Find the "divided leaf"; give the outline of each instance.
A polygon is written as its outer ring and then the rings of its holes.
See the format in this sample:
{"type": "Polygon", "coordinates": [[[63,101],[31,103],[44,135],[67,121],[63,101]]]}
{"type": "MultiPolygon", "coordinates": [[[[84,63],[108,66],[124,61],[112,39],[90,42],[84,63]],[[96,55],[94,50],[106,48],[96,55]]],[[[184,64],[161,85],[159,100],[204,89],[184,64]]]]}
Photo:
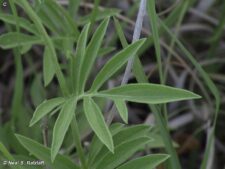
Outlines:
{"type": "Polygon", "coordinates": [[[81,75],[82,75],[79,80],[80,84],[79,85],[82,89],[82,91],[84,91],[86,80],[87,82],[88,76],[89,76],[92,69],[95,61],[98,55],[103,39],[109,22],[109,18],[108,18],[104,20],[97,29],[92,38],[86,50],[86,52],[85,57],[82,63],[79,64],[82,64],[81,71],[81,75]]]}
{"type": "Polygon", "coordinates": [[[104,97],[109,98],[114,100],[119,99],[120,99],[133,102],[141,103],[158,104],[172,102],[185,100],[196,99],[198,99],[202,97],[198,95],[186,90],[170,87],[164,85],[154,84],[143,83],[139,83],[137,84],[130,84],[114,88],[109,90],[101,91],[100,92],[95,94],[95,96],[100,97],[104,97]]]}
{"type": "Polygon", "coordinates": [[[48,100],[46,100],[39,105],[36,109],[30,122],[30,126],[32,126],[36,123],[42,118],[49,113],[58,106],[62,104],[62,103],[66,101],[65,100],[64,98],[58,97],[60,98],[55,98],[48,100]]]}
{"type": "Polygon", "coordinates": [[[145,41],[145,39],[142,39],[130,45],[117,54],[108,61],[101,70],[98,74],[93,83],[91,89],[92,91],[96,91],[117,71],[128,61],[130,57],[136,55],[137,52],[144,43],[145,41]]]}
{"type": "Polygon", "coordinates": [[[74,99],[68,99],[64,104],[58,117],[54,126],[53,133],[53,137],[51,149],[51,159],[53,162],[62,144],[67,131],[71,122],[73,118],[73,116],[75,112],[76,104],[76,100],[74,99]]]}
{"type": "Polygon", "coordinates": [[[158,154],[156,155],[150,155],[138,158],[134,160],[128,162],[117,168],[118,169],[138,169],[136,168],[141,169],[155,169],[158,165],[162,163],[170,157],[168,155],[158,154]]]}
{"type": "Polygon", "coordinates": [[[46,163],[52,168],[57,169],[71,169],[71,168],[75,169],[79,169],[80,168],[76,165],[66,157],[62,155],[58,154],[56,157],[56,159],[53,163],[51,162],[50,153],[50,149],[31,139],[23,136],[21,135],[16,134],[16,136],[19,141],[23,146],[25,148],[33,155],[37,158],[37,159],[42,160],[46,163]]]}
{"type": "Polygon", "coordinates": [[[99,109],[98,105],[93,101],[94,100],[88,97],[85,97],[84,100],[84,111],[87,119],[91,127],[95,133],[102,142],[104,144],[105,144],[108,149],[112,152],[114,152],[114,147],[113,143],[112,136],[108,128],[108,127],[105,122],[104,117],[101,112],[100,107],[99,109]]]}

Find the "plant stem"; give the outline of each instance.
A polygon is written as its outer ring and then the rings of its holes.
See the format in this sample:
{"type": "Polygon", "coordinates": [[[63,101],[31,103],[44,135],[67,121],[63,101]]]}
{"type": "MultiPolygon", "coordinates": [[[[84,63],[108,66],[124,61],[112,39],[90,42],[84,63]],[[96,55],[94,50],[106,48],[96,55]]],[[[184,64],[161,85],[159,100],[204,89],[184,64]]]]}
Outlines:
{"type": "MultiPolygon", "coordinates": [[[[19,48],[14,48],[16,49],[13,49],[14,60],[15,64],[16,76],[15,84],[13,97],[11,110],[12,114],[12,126],[15,127],[17,121],[19,116],[18,111],[19,109],[20,111],[22,107],[23,95],[24,88],[23,77],[23,67],[22,60],[19,48]]],[[[14,2],[11,0],[9,0],[10,7],[13,15],[16,19],[16,32],[19,33],[20,33],[19,21],[18,20],[18,15],[14,2]]],[[[8,29],[12,31],[12,27],[8,25],[6,25],[7,29],[8,29]]]]}
{"type": "Polygon", "coordinates": [[[84,153],[81,143],[80,135],[78,126],[76,118],[76,117],[74,114],[73,120],[71,124],[72,134],[74,138],[76,149],[77,147],[77,152],[79,156],[82,168],[83,169],[88,169],[87,163],[86,162],[84,153]]]}

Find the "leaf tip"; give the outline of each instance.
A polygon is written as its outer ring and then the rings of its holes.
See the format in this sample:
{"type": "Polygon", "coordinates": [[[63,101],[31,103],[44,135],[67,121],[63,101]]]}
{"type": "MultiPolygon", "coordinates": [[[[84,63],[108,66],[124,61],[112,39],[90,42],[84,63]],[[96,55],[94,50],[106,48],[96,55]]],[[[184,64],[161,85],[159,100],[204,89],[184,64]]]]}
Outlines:
{"type": "Polygon", "coordinates": [[[124,123],[127,124],[128,124],[128,116],[126,117],[121,117],[124,123]]]}
{"type": "Polygon", "coordinates": [[[203,96],[193,93],[192,92],[193,96],[193,99],[201,99],[202,97],[203,96]]]}
{"type": "Polygon", "coordinates": [[[110,147],[111,148],[108,147],[111,153],[114,154],[115,153],[114,150],[114,146],[110,147]]]}
{"type": "Polygon", "coordinates": [[[34,124],[35,123],[31,120],[29,124],[29,127],[32,127],[34,124]]]}
{"type": "Polygon", "coordinates": [[[49,82],[46,80],[44,80],[44,87],[47,87],[50,82],[49,82]]]}
{"type": "Polygon", "coordinates": [[[107,146],[111,153],[112,152],[114,155],[114,143],[112,137],[111,138],[111,143],[107,146]]]}
{"type": "Polygon", "coordinates": [[[147,38],[143,38],[139,40],[143,43],[142,44],[146,42],[147,38]]]}

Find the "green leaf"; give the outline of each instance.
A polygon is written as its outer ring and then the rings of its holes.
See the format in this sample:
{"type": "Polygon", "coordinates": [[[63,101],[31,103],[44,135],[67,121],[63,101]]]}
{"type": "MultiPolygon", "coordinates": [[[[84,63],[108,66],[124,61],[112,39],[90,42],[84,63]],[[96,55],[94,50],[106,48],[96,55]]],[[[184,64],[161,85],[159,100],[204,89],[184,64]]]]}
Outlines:
{"type": "Polygon", "coordinates": [[[15,16],[7,14],[0,14],[0,20],[4,21],[3,22],[15,25],[18,23],[20,27],[28,31],[37,35],[37,30],[34,25],[33,25],[27,20],[23,18],[19,17],[15,18],[15,16]]]}
{"type": "MultiPolygon", "coordinates": [[[[119,14],[121,10],[110,8],[112,9],[104,9],[104,11],[98,12],[96,17],[95,20],[95,21],[99,21],[105,18],[118,15],[119,14]]],[[[92,12],[90,15],[84,16],[80,19],[79,24],[82,25],[89,22],[90,21],[92,17],[92,12]]]]}
{"type": "MultiPolygon", "coordinates": [[[[152,31],[152,35],[155,49],[157,64],[159,74],[160,82],[161,84],[165,83],[166,79],[166,75],[163,71],[161,53],[160,42],[160,38],[159,36],[160,30],[158,26],[157,14],[156,9],[156,0],[149,0],[151,1],[147,1],[147,10],[151,25],[152,31]]],[[[168,169],[172,169],[176,168],[177,169],[181,169],[181,166],[179,161],[178,156],[174,149],[172,151],[171,148],[171,143],[169,142],[170,146],[166,146],[168,147],[166,148],[169,154],[171,154],[171,157],[169,161],[168,168],[168,169]]],[[[163,106],[165,110],[164,112],[166,113],[166,105],[163,105],[163,106]]],[[[182,16],[182,14],[180,12],[179,15],[176,16],[182,16]]],[[[187,3],[188,3],[188,1],[184,1],[187,3]]],[[[165,142],[167,142],[166,140],[165,138],[165,142]]],[[[160,113],[158,112],[157,112],[158,114],[160,113]]],[[[184,9],[183,7],[182,10],[184,9]]],[[[179,18],[178,21],[179,23],[179,18]]],[[[158,119],[157,121],[159,121],[158,119]]]]}
{"type": "Polygon", "coordinates": [[[141,137],[148,136],[148,134],[151,128],[151,126],[143,124],[138,124],[140,125],[134,125],[130,127],[125,128],[119,132],[114,135],[113,138],[115,145],[117,145],[117,146],[130,141],[135,140],[141,137]]]}
{"type": "Polygon", "coordinates": [[[89,97],[85,97],[84,100],[84,111],[87,119],[91,127],[95,133],[102,142],[102,143],[106,145],[108,149],[112,152],[114,152],[114,147],[111,133],[110,132],[107,125],[106,124],[103,116],[100,109],[96,103],[90,98],[89,97]]]}
{"type": "Polygon", "coordinates": [[[76,48],[76,54],[74,59],[73,60],[73,74],[76,74],[74,81],[75,87],[76,87],[75,89],[76,91],[74,92],[78,92],[80,91],[79,80],[81,76],[81,70],[82,66],[81,68],[84,58],[86,49],[86,46],[88,38],[88,34],[90,26],[90,23],[86,25],[83,29],[79,37],[76,48]]]}
{"type": "MultiPolygon", "coordinates": [[[[4,49],[8,49],[18,47],[22,47],[21,52],[23,54],[29,51],[32,46],[37,44],[40,45],[44,45],[45,43],[45,42],[41,37],[28,35],[26,34],[14,32],[9,32],[11,33],[6,33],[1,36],[0,37],[0,47],[2,47],[4,49]]],[[[49,37],[54,44],[56,48],[60,50],[64,50],[62,43],[63,42],[67,40],[72,40],[72,38],[63,36],[57,36],[53,37],[49,37]]]]}
{"type": "MultiPolygon", "coordinates": [[[[121,131],[121,129],[115,133],[114,131],[113,136],[114,145],[117,147],[127,142],[130,142],[139,138],[143,137],[148,136],[149,130],[150,130],[150,126],[140,124],[142,125],[137,125],[129,127],[123,128],[121,131]]],[[[108,150],[104,147],[102,147],[100,152],[96,153],[98,154],[94,156],[90,162],[94,162],[92,164],[94,165],[96,161],[100,161],[104,156],[104,155],[108,153],[108,150]]],[[[153,141],[149,142],[150,143],[153,141]]]]}
{"type": "MultiPolygon", "coordinates": [[[[89,151],[88,158],[88,162],[90,166],[91,164],[99,152],[102,148],[103,146],[102,142],[98,139],[99,138],[95,135],[93,139],[92,140],[89,151]]],[[[114,135],[120,131],[121,131],[124,126],[123,124],[119,123],[113,123],[109,128],[109,129],[112,134],[113,135],[114,135]]]]}
{"type": "MultiPolygon", "coordinates": [[[[139,57],[135,56],[134,61],[133,67],[132,70],[135,77],[138,77],[139,81],[141,79],[142,82],[148,82],[148,78],[145,76],[145,72],[143,71],[141,63],[139,57]]],[[[121,44],[123,47],[124,48],[128,46],[128,42],[127,41],[121,25],[118,20],[114,17],[114,21],[116,29],[116,31],[120,40],[121,44]]],[[[146,42],[148,43],[149,39],[148,41],[149,37],[146,42]]]]}
{"type": "MultiPolygon", "coordinates": [[[[151,109],[155,116],[159,126],[161,134],[163,138],[162,140],[164,141],[166,151],[171,155],[171,159],[169,160],[173,162],[173,167],[171,168],[179,168],[179,164],[177,162],[178,160],[176,152],[172,145],[172,142],[169,133],[168,133],[166,124],[162,116],[160,111],[158,111],[157,105],[150,105],[149,103],[149,108],[151,109]]],[[[148,78],[145,74],[142,64],[139,58],[135,56],[135,59],[133,67],[133,73],[136,79],[139,83],[148,83],[148,78]]],[[[167,25],[173,26],[174,24],[177,20],[178,16],[180,16],[180,11],[183,10],[183,2],[181,2],[171,13],[166,19],[166,21],[165,21],[167,25]]],[[[116,28],[119,37],[122,45],[123,47],[127,46],[127,42],[121,26],[118,21],[115,20],[116,28]]],[[[149,36],[145,44],[141,49],[140,54],[147,50],[153,43],[153,37],[149,36]]],[[[160,35],[164,34],[165,31],[160,26],[159,31],[160,35]]]]}
{"type": "MultiPolygon", "coordinates": [[[[166,146],[164,143],[163,136],[159,133],[151,132],[147,135],[150,136],[155,139],[147,145],[148,147],[152,149],[165,148],[166,146]]],[[[175,148],[179,148],[179,144],[174,141],[171,139],[173,147],[175,148]]],[[[171,157],[172,159],[172,156],[171,157]]]]}
{"type": "Polygon", "coordinates": [[[64,102],[65,102],[65,99],[60,97],[59,98],[55,98],[45,101],[39,105],[36,109],[30,122],[30,127],[34,125],[36,123],[42,118],[49,113],[55,108],[64,102]]]}
{"type": "Polygon", "coordinates": [[[0,47],[4,49],[8,49],[20,46],[35,44],[40,44],[40,38],[36,37],[37,36],[32,36],[21,33],[11,32],[10,33],[2,34],[4,35],[0,36],[0,47]]]}
{"type": "Polygon", "coordinates": [[[141,103],[158,104],[184,100],[197,99],[202,97],[198,95],[186,90],[170,87],[164,85],[152,84],[144,83],[140,83],[138,84],[129,84],[124,86],[118,87],[108,90],[102,91],[98,93],[95,94],[95,96],[100,97],[104,97],[109,98],[114,100],[116,99],[120,99],[134,102],[141,103]]]}
{"type": "MultiPolygon", "coordinates": [[[[26,34],[14,32],[9,32],[11,33],[6,33],[1,36],[0,37],[0,47],[4,49],[8,49],[18,47],[22,47],[21,51],[21,54],[27,53],[32,47],[34,45],[44,45],[45,43],[45,42],[41,37],[28,35],[26,34]]],[[[63,47],[62,42],[68,41],[72,41],[73,40],[71,37],[61,36],[57,36],[53,37],[49,37],[54,44],[56,48],[62,51],[65,50],[64,45],[63,47]]]]}
{"type": "Polygon", "coordinates": [[[118,37],[119,37],[122,47],[124,48],[128,46],[128,43],[126,39],[125,35],[123,31],[123,29],[120,23],[116,17],[113,17],[114,23],[118,37]]]}
{"type": "Polygon", "coordinates": [[[124,49],[116,55],[104,65],[104,66],[98,74],[93,83],[91,89],[91,91],[95,91],[99,89],[107,80],[127,62],[130,57],[135,55],[140,47],[144,44],[145,40],[144,38],[144,40],[140,40],[130,45],[126,48],[124,49]]]}
{"type": "Polygon", "coordinates": [[[113,155],[111,152],[109,152],[105,155],[104,156],[102,160],[98,159],[99,161],[96,162],[97,166],[93,168],[100,169],[113,169],[117,167],[119,165],[124,162],[136,152],[146,144],[150,141],[150,138],[146,137],[139,137],[138,139],[130,141],[131,142],[125,142],[125,143],[120,145],[116,147],[115,146],[115,151],[113,155]]]}
{"type": "Polygon", "coordinates": [[[109,18],[108,18],[104,20],[97,29],[92,38],[86,50],[86,52],[85,57],[82,63],[79,64],[82,64],[81,70],[81,74],[79,75],[82,75],[79,80],[80,84],[79,86],[83,89],[80,90],[83,92],[85,88],[85,84],[91,71],[100,49],[105,33],[109,22],[109,18]]]}
{"type": "Polygon", "coordinates": [[[9,160],[14,160],[13,156],[12,156],[5,146],[0,142],[0,153],[1,151],[3,155],[9,160]]]}
{"type": "Polygon", "coordinates": [[[115,101],[114,99],[114,102],[119,113],[121,117],[125,123],[128,123],[128,112],[126,104],[124,100],[120,99],[116,99],[115,101]]]}
{"type": "Polygon", "coordinates": [[[45,47],[43,63],[43,71],[44,81],[44,85],[47,86],[52,80],[55,74],[55,71],[53,63],[51,59],[51,53],[48,47],[45,47]]]}
{"type": "Polygon", "coordinates": [[[54,13],[53,14],[55,18],[56,16],[57,20],[54,20],[58,26],[61,26],[61,29],[64,29],[64,32],[69,35],[73,35],[76,40],[79,35],[79,32],[77,26],[75,21],[74,23],[74,19],[69,15],[68,10],[67,10],[61,5],[60,5],[55,1],[46,1],[47,10],[46,8],[46,10],[47,14],[50,10],[54,13]],[[60,22],[64,21],[63,22],[63,23],[60,22]]]}
{"type": "Polygon", "coordinates": [[[169,158],[169,156],[168,155],[158,154],[156,155],[150,155],[143,157],[138,158],[134,160],[130,161],[119,167],[116,169],[154,169],[160,164],[169,158]]]}
{"type": "Polygon", "coordinates": [[[24,147],[33,155],[40,160],[42,160],[52,168],[57,169],[78,169],[80,168],[76,165],[66,157],[62,155],[58,155],[57,154],[56,159],[53,164],[51,161],[50,149],[31,139],[23,136],[21,135],[17,135],[16,133],[16,136],[19,141],[23,146],[24,147]]]}
{"type": "Polygon", "coordinates": [[[79,7],[81,0],[69,0],[69,4],[68,8],[70,16],[73,16],[77,15],[77,11],[79,8],[79,7]]]}
{"type": "Polygon", "coordinates": [[[76,100],[74,99],[68,99],[64,104],[58,117],[54,126],[53,132],[53,136],[51,150],[51,159],[53,162],[62,144],[66,133],[73,118],[73,116],[75,111],[76,105],[76,100]]]}
{"type": "MultiPolygon", "coordinates": [[[[149,107],[152,111],[153,112],[157,122],[160,129],[160,132],[163,138],[163,143],[164,141],[166,151],[171,155],[170,161],[174,164],[173,165],[172,169],[175,168],[179,168],[179,164],[177,162],[178,160],[176,151],[173,146],[172,143],[170,136],[167,130],[167,127],[162,115],[159,113],[162,113],[158,110],[157,106],[159,105],[150,105],[149,103],[149,107]]],[[[135,59],[133,67],[133,73],[136,79],[139,83],[148,83],[148,78],[145,74],[142,64],[139,58],[135,56],[135,59]]],[[[169,15],[165,20],[166,25],[168,25],[172,26],[177,22],[178,18],[185,5],[186,1],[182,1],[169,15]]],[[[115,20],[116,27],[121,43],[123,47],[127,46],[126,38],[124,34],[121,26],[118,21],[116,22],[115,20]]],[[[141,54],[153,44],[153,36],[149,36],[144,46],[141,48],[140,53],[141,54]]],[[[165,31],[161,28],[163,27],[159,27],[158,31],[161,35],[165,34],[165,31]]]]}
{"type": "Polygon", "coordinates": [[[32,102],[35,107],[39,106],[45,99],[46,95],[45,90],[42,83],[42,76],[40,74],[36,74],[34,78],[31,83],[30,89],[29,93],[30,91],[31,100],[32,102]]]}
{"type": "Polygon", "coordinates": [[[164,80],[162,66],[161,56],[160,41],[158,30],[158,26],[157,17],[156,9],[155,0],[149,0],[151,1],[147,1],[147,8],[148,14],[150,18],[152,31],[153,38],[154,44],[156,55],[157,63],[159,71],[160,80],[161,84],[164,80]]]}
{"type": "Polygon", "coordinates": [[[39,17],[41,20],[41,21],[45,27],[49,29],[49,30],[55,34],[61,34],[62,29],[61,31],[58,24],[58,23],[62,23],[62,21],[60,22],[56,22],[59,21],[55,16],[56,15],[52,14],[52,9],[48,8],[45,2],[47,1],[43,2],[45,3],[41,3],[41,5],[35,6],[36,10],[38,12],[36,12],[39,17]],[[40,9],[37,10],[37,8],[38,8],[40,9]]]}
{"type": "Polygon", "coordinates": [[[98,15],[99,11],[100,0],[94,0],[94,8],[93,8],[91,13],[90,16],[91,14],[90,20],[91,24],[91,28],[93,28],[93,26],[96,20],[96,16],[98,15]]]}
{"type": "Polygon", "coordinates": [[[21,51],[20,49],[20,54],[23,55],[29,52],[30,49],[31,51],[32,45],[31,43],[30,45],[22,46],[21,51]]]}
{"type": "Polygon", "coordinates": [[[44,25],[53,32],[57,34],[69,35],[74,36],[72,37],[76,39],[79,35],[79,32],[77,28],[76,24],[73,20],[69,15],[67,11],[67,10],[57,3],[57,2],[50,0],[47,1],[43,1],[39,6],[35,6],[35,8],[39,8],[40,9],[36,10],[39,17],[44,25]]]}

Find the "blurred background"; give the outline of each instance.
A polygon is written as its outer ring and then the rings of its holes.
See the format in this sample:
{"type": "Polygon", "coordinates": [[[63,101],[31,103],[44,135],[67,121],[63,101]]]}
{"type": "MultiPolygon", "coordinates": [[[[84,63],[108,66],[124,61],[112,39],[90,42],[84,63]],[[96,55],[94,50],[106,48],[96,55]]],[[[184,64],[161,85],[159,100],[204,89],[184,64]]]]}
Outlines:
{"type": "MultiPolygon", "coordinates": [[[[210,159],[214,159],[213,164],[213,169],[224,169],[225,165],[225,94],[225,8],[225,1],[219,0],[157,0],[157,13],[162,20],[168,23],[167,25],[191,53],[208,74],[215,83],[220,93],[221,105],[216,126],[215,153],[211,155],[210,159]]],[[[43,84],[42,71],[42,66],[43,46],[35,44],[31,46],[25,44],[21,49],[23,56],[17,56],[15,50],[0,48],[0,140],[13,152],[21,154],[25,151],[19,144],[13,133],[19,133],[43,142],[42,133],[44,132],[51,136],[53,125],[53,120],[49,119],[42,121],[41,125],[34,126],[33,128],[28,128],[29,121],[36,106],[42,102],[45,98],[51,98],[58,95],[58,85],[56,80],[45,88],[43,84]]],[[[168,104],[168,125],[173,139],[177,144],[177,151],[184,169],[197,169],[202,159],[206,144],[207,133],[210,131],[210,124],[212,123],[215,111],[215,100],[199,73],[182,51],[164,31],[160,33],[161,54],[163,65],[163,69],[166,76],[165,80],[165,84],[176,87],[190,90],[203,96],[203,99],[196,101],[188,101],[168,104]]],[[[100,20],[107,16],[115,16],[120,22],[127,40],[130,44],[132,38],[140,0],[102,0],[99,4],[95,27],[100,20]]],[[[96,68],[92,73],[94,78],[98,71],[114,53],[123,48],[116,32],[114,23],[112,19],[105,38],[102,52],[96,64],[96,68]]],[[[146,74],[150,82],[155,83],[159,83],[159,78],[154,47],[153,44],[148,44],[146,48],[141,51],[139,56],[143,65],[146,74]]],[[[72,16],[79,29],[90,19],[92,11],[95,5],[93,1],[86,0],[82,0],[75,14],[67,0],[57,0],[72,16]]],[[[128,103],[129,115],[129,124],[138,124],[143,123],[151,125],[155,125],[155,120],[153,115],[146,105],[128,103]]],[[[62,27],[61,18],[64,14],[60,11],[55,11],[57,18],[53,17],[49,6],[42,5],[34,8],[38,11],[47,14],[39,17],[49,16],[48,21],[56,27],[56,32],[62,36],[67,35],[67,27],[62,27]]],[[[10,14],[10,7],[8,1],[2,1],[0,15],[0,36],[16,28],[7,22],[4,14],[10,14]]],[[[151,37],[151,26],[149,20],[146,14],[142,31],[141,37],[151,37]]],[[[119,85],[123,76],[123,70],[118,75],[108,82],[108,87],[119,85]]],[[[63,70],[65,66],[65,50],[58,53],[61,62],[63,70]]],[[[89,131],[83,126],[83,138],[87,143],[89,140],[89,131]]],[[[119,116],[115,114],[113,121],[122,122],[119,116]]],[[[25,16],[24,11],[18,8],[19,16],[25,16]]],[[[134,77],[130,74],[129,82],[136,82],[134,77]]],[[[107,112],[111,103],[108,104],[102,108],[107,112]]],[[[69,135],[65,144],[70,145],[69,135]]],[[[30,1],[35,6],[36,1],[30,1]]],[[[80,127],[84,123],[80,120],[80,127]]],[[[71,150],[64,149],[65,153],[71,150]]],[[[51,33],[53,37],[57,33],[51,33]]],[[[153,146],[152,152],[156,151],[153,146]]]]}

